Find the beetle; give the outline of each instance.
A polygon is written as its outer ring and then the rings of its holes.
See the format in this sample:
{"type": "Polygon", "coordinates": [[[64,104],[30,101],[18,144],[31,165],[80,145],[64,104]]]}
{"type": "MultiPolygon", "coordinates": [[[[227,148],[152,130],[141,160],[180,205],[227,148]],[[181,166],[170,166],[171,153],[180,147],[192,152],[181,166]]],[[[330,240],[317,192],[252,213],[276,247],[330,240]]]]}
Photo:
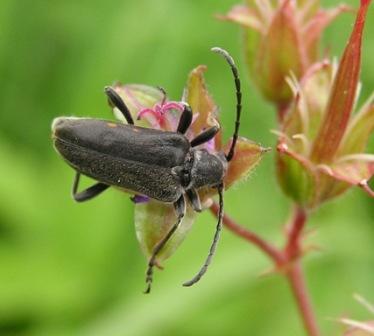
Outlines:
{"type": "Polygon", "coordinates": [[[55,149],[76,172],[72,190],[74,201],[81,202],[89,200],[99,195],[111,186],[116,187],[166,203],[173,203],[177,219],[175,223],[154,248],[148,263],[145,294],[150,292],[153,279],[153,269],[156,264],[156,257],[179,226],[186,212],[186,199],[195,211],[200,212],[201,208],[198,190],[204,187],[217,188],[219,199],[219,208],[218,221],[208,256],[197,274],[182,285],[190,286],[198,282],[205,273],[215,252],[222,228],[223,212],[223,183],[228,164],[233,157],[240,127],[241,105],[241,86],[237,68],[233,59],[227,51],[216,47],[211,50],[224,57],[231,69],[234,78],[236,93],[236,118],[231,146],[227,154],[222,152],[210,152],[198,146],[214,138],[219,130],[219,126],[213,126],[205,130],[190,141],[185,135],[192,122],[192,111],[189,105],[185,103],[175,132],[166,131],[136,126],[127,106],[113,88],[105,87],[104,91],[108,97],[109,103],[120,111],[128,124],[89,118],[61,117],[55,118],[52,124],[52,136],[55,149]],[[99,182],[78,193],[79,181],[81,173],[99,182]]]}

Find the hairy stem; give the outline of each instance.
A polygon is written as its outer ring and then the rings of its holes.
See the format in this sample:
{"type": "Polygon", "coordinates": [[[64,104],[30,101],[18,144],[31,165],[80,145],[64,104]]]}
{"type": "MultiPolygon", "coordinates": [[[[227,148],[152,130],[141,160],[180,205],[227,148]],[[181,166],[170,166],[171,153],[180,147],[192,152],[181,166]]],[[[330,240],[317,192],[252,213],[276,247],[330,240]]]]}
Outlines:
{"type": "MultiPolygon", "coordinates": [[[[307,219],[307,215],[304,209],[295,206],[294,214],[290,225],[287,231],[287,239],[283,249],[279,249],[268,242],[257,234],[238,224],[231,218],[225,214],[223,218],[223,225],[235,234],[256,246],[275,263],[276,268],[285,271],[281,273],[284,274],[289,283],[299,310],[306,332],[308,336],[318,336],[320,335],[309,296],[299,259],[301,256],[301,247],[300,242],[307,219]]],[[[216,217],[218,214],[219,206],[214,202],[210,210],[216,217]]]]}

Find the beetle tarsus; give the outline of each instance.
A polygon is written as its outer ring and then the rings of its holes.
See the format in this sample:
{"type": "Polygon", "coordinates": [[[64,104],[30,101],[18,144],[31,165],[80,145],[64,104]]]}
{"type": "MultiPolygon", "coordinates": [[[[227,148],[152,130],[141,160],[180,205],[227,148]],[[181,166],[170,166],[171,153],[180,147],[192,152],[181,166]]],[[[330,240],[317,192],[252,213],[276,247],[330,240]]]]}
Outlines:
{"type": "Polygon", "coordinates": [[[73,183],[72,194],[73,197],[76,202],[82,202],[87,201],[97,196],[109,188],[109,185],[105,184],[99,182],[84,190],[80,192],[77,192],[79,184],[80,178],[80,173],[76,172],[75,178],[73,183]]]}
{"type": "Polygon", "coordinates": [[[211,262],[212,258],[214,254],[220,237],[220,233],[222,229],[223,209],[223,185],[218,186],[219,202],[219,209],[218,222],[216,228],[215,234],[210,248],[209,253],[203,265],[197,274],[190,280],[183,283],[183,286],[187,287],[191,286],[199,281],[206,272],[211,262]]]}
{"type": "Polygon", "coordinates": [[[183,194],[174,204],[175,210],[177,214],[177,221],[162,240],[156,245],[154,249],[151,257],[148,263],[148,268],[146,274],[146,282],[147,286],[144,292],[146,294],[150,293],[153,280],[153,269],[157,262],[156,258],[158,254],[169,240],[172,236],[179,226],[185,214],[186,210],[186,206],[183,194]]]}

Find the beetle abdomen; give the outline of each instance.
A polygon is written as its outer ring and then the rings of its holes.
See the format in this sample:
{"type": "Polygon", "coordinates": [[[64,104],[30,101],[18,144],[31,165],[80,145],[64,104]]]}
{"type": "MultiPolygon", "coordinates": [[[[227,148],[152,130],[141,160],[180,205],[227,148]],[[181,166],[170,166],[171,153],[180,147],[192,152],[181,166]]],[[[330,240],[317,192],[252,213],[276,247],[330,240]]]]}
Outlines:
{"type": "Polygon", "coordinates": [[[54,137],[82,147],[115,157],[142,163],[171,168],[183,164],[186,156],[190,149],[190,144],[187,138],[182,134],[129,125],[102,120],[83,118],[60,117],[53,122],[53,131],[54,137]]]}
{"type": "Polygon", "coordinates": [[[181,195],[183,190],[177,178],[172,174],[171,169],[154,165],[129,160],[98,152],[57,138],[55,141],[55,146],[58,151],[68,163],[79,172],[103,183],[134,191],[136,193],[142,194],[163,202],[175,202],[181,195]]]}

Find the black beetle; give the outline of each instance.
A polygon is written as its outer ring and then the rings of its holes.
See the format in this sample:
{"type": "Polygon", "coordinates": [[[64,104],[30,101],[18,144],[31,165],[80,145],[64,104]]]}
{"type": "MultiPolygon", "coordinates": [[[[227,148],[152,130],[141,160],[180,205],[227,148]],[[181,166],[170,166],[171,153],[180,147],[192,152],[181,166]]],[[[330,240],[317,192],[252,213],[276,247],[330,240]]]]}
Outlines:
{"type": "Polygon", "coordinates": [[[121,111],[128,124],[116,123],[110,121],[87,118],[59,117],[53,121],[52,127],[54,146],[64,159],[76,172],[72,193],[75,200],[79,202],[91,199],[104,191],[111,186],[117,187],[167,203],[173,203],[176,211],[177,221],[162,240],[156,245],[149,261],[146,276],[147,289],[146,294],[150,292],[154,267],[157,255],[176,230],[181,222],[186,210],[186,197],[195,211],[202,211],[197,190],[203,187],[213,187],[218,189],[220,210],[215,235],[207,258],[199,272],[189,281],[182,285],[190,286],[199,281],[208,268],[216,248],[222,226],[223,210],[223,182],[228,162],[233,158],[240,124],[241,104],[240,81],[235,63],[227,51],[220,48],[215,48],[211,50],[223,56],[231,67],[235,82],[237,102],[235,128],[229,153],[212,153],[196,147],[212,139],[220,129],[216,125],[204,131],[190,142],[184,134],[192,123],[192,110],[186,103],[175,132],[171,132],[135,126],[133,119],[126,105],[117,93],[110,87],[106,87],[105,91],[110,103],[121,111]],[[100,181],[82,192],[78,192],[80,173],[100,181]]]}

